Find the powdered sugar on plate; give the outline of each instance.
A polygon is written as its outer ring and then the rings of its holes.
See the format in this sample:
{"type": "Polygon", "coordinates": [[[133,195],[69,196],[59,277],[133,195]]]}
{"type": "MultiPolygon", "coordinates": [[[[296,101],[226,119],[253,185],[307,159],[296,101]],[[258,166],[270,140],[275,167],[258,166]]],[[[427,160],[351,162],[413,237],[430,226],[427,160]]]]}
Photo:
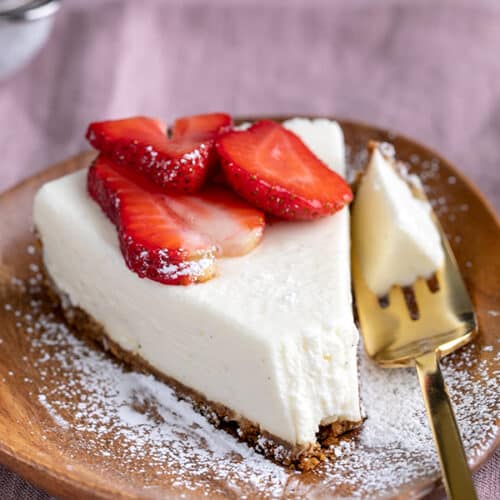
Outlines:
{"type": "MultiPolygon", "coordinates": [[[[60,432],[72,432],[71,444],[61,451],[61,460],[66,460],[70,469],[82,450],[105,469],[120,465],[119,476],[142,485],[146,479],[150,488],[166,487],[181,492],[191,491],[195,494],[273,497],[289,497],[329,493],[348,497],[384,495],[403,491],[408,483],[435,476],[439,469],[415,372],[411,369],[388,370],[379,368],[360,350],[360,379],[363,408],[367,418],[360,432],[345,437],[331,448],[337,460],[330,460],[308,474],[290,471],[267,460],[223,431],[217,430],[191,408],[188,402],[178,400],[171,389],[151,376],[130,371],[101,351],[75,337],[56,312],[47,307],[40,292],[38,267],[31,266],[31,276],[25,281],[15,280],[12,286],[24,294],[31,294],[26,307],[4,303],[4,310],[16,318],[19,334],[28,340],[29,354],[38,375],[38,384],[32,388],[33,396],[49,415],[52,426],[46,430],[46,440],[56,440],[60,432]]],[[[499,357],[496,347],[472,344],[445,359],[441,365],[451,393],[467,453],[470,461],[480,456],[498,432],[497,424],[500,401],[498,391],[500,371],[493,371],[484,355],[499,357]]],[[[26,377],[26,373],[12,372],[13,377],[26,377]]]]}

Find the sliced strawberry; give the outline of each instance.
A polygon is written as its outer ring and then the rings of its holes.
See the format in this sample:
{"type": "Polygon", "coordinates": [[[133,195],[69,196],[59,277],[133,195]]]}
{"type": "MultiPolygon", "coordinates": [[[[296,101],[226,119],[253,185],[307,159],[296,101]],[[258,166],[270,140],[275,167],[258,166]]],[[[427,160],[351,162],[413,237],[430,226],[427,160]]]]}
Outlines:
{"type": "Polygon", "coordinates": [[[196,195],[167,195],[159,188],[131,170],[116,165],[112,160],[100,155],[90,168],[88,175],[88,192],[116,226],[118,230],[120,245],[127,264],[137,275],[168,284],[187,284],[212,278],[215,272],[215,255],[231,256],[242,255],[253,249],[261,240],[265,223],[264,214],[224,188],[213,186],[196,195]]]}
{"type": "Polygon", "coordinates": [[[269,213],[288,220],[310,220],[337,212],[352,200],[352,193],[347,183],[336,173],[319,160],[296,135],[273,121],[264,120],[256,123],[245,131],[230,131],[220,136],[217,141],[217,147],[226,179],[234,190],[253,205],[269,213]]]}
{"type": "Polygon", "coordinates": [[[86,136],[90,143],[101,152],[110,157],[117,163],[130,167],[142,173],[155,183],[169,192],[178,193],[192,193],[198,191],[206,180],[210,165],[213,161],[213,138],[187,137],[171,140],[166,136],[166,125],[159,121],[145,117],[134,117],[129,119],[91,123],[88,128],[86,136]]]}
{"type": "Polygon", "coordinates": [[[187,221],[192,228],[208,235],[217,245],[219,255],[229,257],[244,255],[252,250],[261,241],[265,224],[265,217],[262,211],[256,209],[224,187],[210,186],[194,196],[170,196],[168,203],[170,207],[187,221]]]}
{"type": "Polygon", "coordinates": [[[216,247],[208,236],[191,228],[188,223],[169,207],[166,196],[156,187],[128,169],[118,167],[110,160],[100,155],[88,172],[88,190],[90,195],[100,206],[117,227],[121,249],[128,267],[140,276],[167,284],[180,284],[184,285],[209,279],[215,274],[215,259],[216,247]]]}
{"type": "Polygon", "coordinates": [[[186,137],[194,138],[198,137],[207,138],[214,138],[219,134],[228,130],[233,124],[232,119],[229,114],[221,113],[210,113],[183,117],[176,120],[172,128],[172,137],[175,139],[186,137]]]}

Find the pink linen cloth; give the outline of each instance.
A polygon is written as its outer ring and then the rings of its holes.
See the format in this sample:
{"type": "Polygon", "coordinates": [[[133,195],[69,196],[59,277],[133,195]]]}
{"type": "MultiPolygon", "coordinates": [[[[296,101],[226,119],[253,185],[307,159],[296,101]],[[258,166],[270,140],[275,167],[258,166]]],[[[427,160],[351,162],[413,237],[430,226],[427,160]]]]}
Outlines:
{"type": "MultiPolygon", "coordinates": [[[[171,123],[175,116],[221,109],[239,115],[266,114],[330,114],[365,121],[402,132],[440,151],[473,180],[498,210],[500,201],[500,5],[492,1],[407,1],[273,0],[187,0],[147,1],[65,0],[50,40],[40,54],[19,73],[0,83],[0,146],[1,150],[0,191],[11,186],[23,178],[87,147],[83,134],[89,121],[140,114],[162,117],[171,123]]],[[[0,466],[0,497],[4,499],[42,499],[48,496],[0,466]]],[[[499,452],[474,476],[479,495],[482,500],[500,498],[500,456],[499,452]]]]}

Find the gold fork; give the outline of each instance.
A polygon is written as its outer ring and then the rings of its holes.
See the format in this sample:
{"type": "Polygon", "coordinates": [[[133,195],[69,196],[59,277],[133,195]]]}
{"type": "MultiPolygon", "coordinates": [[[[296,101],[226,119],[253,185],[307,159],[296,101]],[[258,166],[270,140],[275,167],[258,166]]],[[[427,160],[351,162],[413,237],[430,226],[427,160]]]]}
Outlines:
{"type": "MultiPolygon", "coordinates": [[[[472,304],[451,249],[434,214],[434,219],[440,231],[442,244],[445,250],[445,264],[436,274],[437,282],[419,279],[413,284],[413,291],[394,286],[385,301],[380,299],[369,290],[364,281],[355,248],[353,248],[353,280],[357,309],[366,352],[371,358],[382,366],[391,368],[412,366],[416,368],[441,467],[444,484],[449,498],[462,500],[475,499],[476,495],[453,411],[439,364],[439,359],[469,342],[476,332],[476,320],[472,304]],[[419,311],[416,315],[415,304],[419,311]]],[[[425,195],[421,191],[418,195],[425,199],[425,195]]]]}

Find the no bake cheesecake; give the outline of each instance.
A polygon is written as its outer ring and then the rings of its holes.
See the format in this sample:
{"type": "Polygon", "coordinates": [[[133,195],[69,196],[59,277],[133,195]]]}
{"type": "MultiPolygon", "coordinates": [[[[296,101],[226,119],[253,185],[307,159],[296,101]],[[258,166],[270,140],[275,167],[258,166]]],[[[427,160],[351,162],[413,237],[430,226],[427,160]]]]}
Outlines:
{"type": "MultiPolygon", "coordinates": [[[[44,184],[34,200],[34,223],[43,248],[43,260],[50,283],[60,299],[68,318],[82,334],[102,341],[118,357],[165,380],[215,424],[234,431],[257,450],[283,464],[293,464],[305,470],[314,466],[323,455],[320,443],[361,423],[356,356],[359,336],[353,320],[350,280],[350,236],[348,203],[351,193],[341,179],[345,174],[344,141],[339,124],[328,120],[291,119],[281,126],[266,122],[255,124],[246,131],[235,131],[222,114],[200,133],[200,122],[175,123],[173,139],[165,146],[163,124],[146,121],[136,141],[124,145],[121,125],[91,127],[88,138],[102,153],[90,169],[44,184]],[[207,191],[228,188],[236,193],[237,200],[210,196],[207,191]],[[278,173],[286,182],[275,181],[275,168],[290,164],[290,169],[278,173]],[[205,224],[215,221],[206,232],[198,229],[200,219],[205,224]],[[214,186],[198,191],[205,182],[214,182],[214,186]],[[190,140],[174,140],[187,132],[190,140]],[[171,234],[182,235],[181,246],[171,234]],[[217,160],[222,163],[222,172],[217,172],[217,160]]],[[[125,137],[136,130],[128,121],[125,137]]]]}

